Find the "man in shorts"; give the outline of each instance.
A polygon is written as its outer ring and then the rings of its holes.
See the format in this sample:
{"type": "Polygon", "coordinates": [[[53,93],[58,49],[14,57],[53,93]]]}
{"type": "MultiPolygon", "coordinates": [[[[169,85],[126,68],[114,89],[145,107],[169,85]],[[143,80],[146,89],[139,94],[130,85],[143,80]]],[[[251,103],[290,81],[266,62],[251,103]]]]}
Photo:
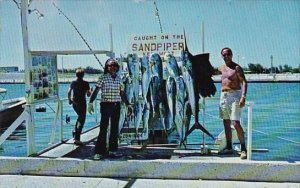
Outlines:
{"type": "Polygon", "coordinates": [[[247,83],[242,67],[236,63],[231,60],[233,55],[231,48],[226,47],[221,50],[221,54],[223,59],[225,63],[218,69],[222,73],[221,82],[221,88],[220,107],[219,105],[220,113],[220,117],[223,121],[225,131],[226,139],[226,144],[227,142],[226,148],[221,153],[233,153],[232,142],[231,121],[233,121],[233,124],[237,132],[237,135],[241,145],[241,152],[240,159],[247,159],[247,152],[245,144],[244,132],[242,127],[240,123],[241,113],[242,108],[245,106],[245,103],[247,91],[247,83]]]}

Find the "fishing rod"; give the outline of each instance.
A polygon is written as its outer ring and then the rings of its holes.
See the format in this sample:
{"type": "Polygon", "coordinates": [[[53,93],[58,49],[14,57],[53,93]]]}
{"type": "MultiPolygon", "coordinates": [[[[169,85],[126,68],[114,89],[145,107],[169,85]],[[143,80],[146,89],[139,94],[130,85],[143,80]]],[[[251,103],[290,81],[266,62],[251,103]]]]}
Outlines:
{"type": "MultiPolygon", "coordinates": [[[[74,24],[58,6],[54,3],[53,4],[53,5],[60,13],[61,14],[66,18],[76,31],[84,42],[91,52],[93,52],[93,50],[92,49],[83,36],[74,24]]],[[[93,54],[94,56],[98,62],[100,66],[104,69],[104,67],[94,52],[93,54]]]]}
{"type": "Polygon", "coordinates": [[[159,11],[156,4],[155,0],[153,2],[153,3],[155,7],[155,15],[158,19],[159,24],[161,33],[163,33],[161,22],[159,14],[159,11]]]}

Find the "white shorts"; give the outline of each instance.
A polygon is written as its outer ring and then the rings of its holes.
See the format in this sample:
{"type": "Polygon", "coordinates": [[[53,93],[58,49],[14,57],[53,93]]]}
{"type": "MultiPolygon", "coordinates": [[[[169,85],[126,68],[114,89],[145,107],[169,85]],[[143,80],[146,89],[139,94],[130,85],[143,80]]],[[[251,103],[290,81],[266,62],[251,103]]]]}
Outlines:
{"type": "Polygon", "coordinates": [[[234,90],[236,91],[222,92],[221,92],[219,108],[219,115],[221,119],[228,119],[236,121],[237,120],[239,121],[241,117],[241,110],[242,110],[239,105],[239,103],[241,96],[242,93],[241,90],[234,90]]]}

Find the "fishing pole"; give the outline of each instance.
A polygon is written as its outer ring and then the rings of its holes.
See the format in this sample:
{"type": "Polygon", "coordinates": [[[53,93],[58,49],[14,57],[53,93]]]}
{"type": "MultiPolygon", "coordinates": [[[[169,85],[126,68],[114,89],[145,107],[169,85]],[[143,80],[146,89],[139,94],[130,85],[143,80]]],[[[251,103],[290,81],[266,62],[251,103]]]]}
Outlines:
{"type": "Polygon", "coordinates": [[[159,11],[156,4],[155,0],[153,2],[153,3],[155,7],[155,15],[158,19],[159,24],[161,33],[163,33],[163,31],[160,18],[159,13],[159,11]]]}
{"type": "MultiPolygon", "coordinates": [[[[87,42],[86,40],[74,24],[58,6],[54,3],[53,2],[53,6],[66,18],[76,31],[84,42],[91,52],[93,52],[92,48],[90,46],[87,42]]],[[[98,62],[100,66],[104,69],[104,67],[94,52],[93,54],[94,56],[98,62]]]]}

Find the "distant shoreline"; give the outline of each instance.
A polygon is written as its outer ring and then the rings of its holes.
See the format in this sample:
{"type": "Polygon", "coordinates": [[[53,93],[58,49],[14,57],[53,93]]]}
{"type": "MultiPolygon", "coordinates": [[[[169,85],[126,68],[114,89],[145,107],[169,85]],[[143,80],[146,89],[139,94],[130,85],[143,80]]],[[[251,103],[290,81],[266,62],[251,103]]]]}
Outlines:
{"type": "MultiPolygon", "coordinates": [[[[269,83],[271,82],[276,83],[280,82],[287,83],[300,83],[300,73],[290,74],[292,73],[290,73],[288,74],[245,74],[246,78],[249,83],[269,83]]],[[[0,73],[0,83],[5,84],[16,84],[20,83],[20,84],[24,83],[24,73],[0,73]]],[[[69,83],[77,78],[73,77],[59,77],[58,79],[59,83],[69,83]]],[[[89,82],[97,82],[98,80],[98,76],[97,74],[93,75],[89,75],[87,74],[84,79],[89,82]]],[[[215,75],[211,78],[213,79],[215,83],[221,82],[221,75],[215,75]]]]}

